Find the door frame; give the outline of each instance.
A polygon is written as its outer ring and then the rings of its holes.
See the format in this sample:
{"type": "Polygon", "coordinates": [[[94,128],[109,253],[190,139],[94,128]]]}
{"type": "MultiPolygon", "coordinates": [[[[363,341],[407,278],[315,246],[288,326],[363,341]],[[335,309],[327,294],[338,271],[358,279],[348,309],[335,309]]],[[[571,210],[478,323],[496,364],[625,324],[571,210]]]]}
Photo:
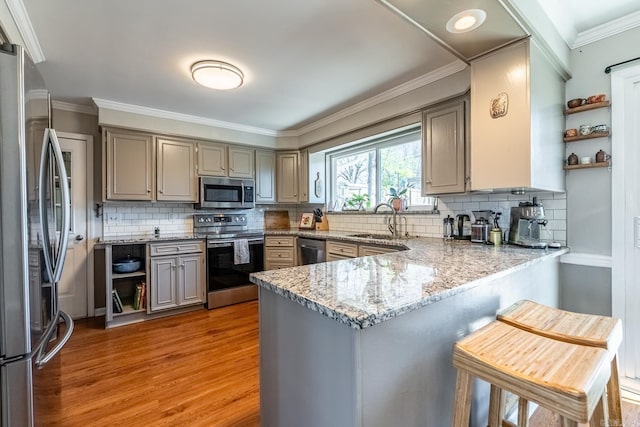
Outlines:
{"type": "Polygon", "coordinates": [[[86,245],[87,255],[87,275],[86,279],[87,293],[87,317],[95,317],[95,301],[94,266],[93,252],[96,241],[96,236],[100,236],[95,231],[96,225],[95,216],[93,210],[94,193],[93,154],[94,149],[93,144],[93,135],[64,132],[57,132],[57,135],[61,138],[79,140],[84,141],[86,148],[85,170],[86,174],[85,178],[86,182],[86,205],[87,227],[86,245]]]}
{"type": "Polygon", "coordinates": [[[632,125],[638,118],[634,117],[633,104],[633,91],[625,90],[630,82],[640,82],[640,66],[636,65],[615,71],[611,74],[612,104],[612,158],[614,163],[612,170],[612,240],[611,244],[612,262],[612,316],[622,319],[624,338],[619,351],[621,384],[623,388],[636,393],[640,391],[640,354],[640,339],[632,339],[634,327],[640,325],[640,313],[626,304],[631,301],[637,301],[640,291],[630,283],[636,276],[632,270],[638,268],[632,259],[640,249],[634,243],[634,238],[640,238],[640,226],[636,226],[634,218],[640,217],[640,212],[636,211],[632,212],[640,203],[639,197],[631,186],[637,185],[625,174],[637,168],[636,160],[640,154],[634,143],[634,129],[632,125]]]}

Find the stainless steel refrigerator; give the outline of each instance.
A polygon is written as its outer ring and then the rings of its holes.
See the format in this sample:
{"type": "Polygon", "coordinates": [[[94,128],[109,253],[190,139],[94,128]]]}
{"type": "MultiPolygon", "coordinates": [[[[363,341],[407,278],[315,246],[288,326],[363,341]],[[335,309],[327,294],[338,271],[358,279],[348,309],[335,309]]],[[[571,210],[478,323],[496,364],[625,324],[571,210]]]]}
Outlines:
{"type": "Polygon", "coordinates": [[[68,314],[59,310],[57,303],[57,284],[61,277],[69,235],[70,207],[69,185],[63,156],[55,132],[51,127],[51,112],[49,96],[42,78],[33,63],[20,46],[4,44],[0,48],[0,385],[1,399],[0,418],[2,426],[34,426],[33,369],[46,369],[46,365],[68,340],[73,330],[73,322],[68,314]],[[41,264],[43,268],[32,268],[41,264]]]}

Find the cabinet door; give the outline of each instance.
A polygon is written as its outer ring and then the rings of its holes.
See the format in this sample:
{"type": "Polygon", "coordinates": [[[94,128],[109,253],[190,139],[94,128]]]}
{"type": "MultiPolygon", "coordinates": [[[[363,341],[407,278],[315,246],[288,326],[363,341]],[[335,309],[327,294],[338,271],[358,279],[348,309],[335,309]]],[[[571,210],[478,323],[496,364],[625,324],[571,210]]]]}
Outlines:
{"type": "Polygon", "coordinates": [[[152,135],[137,133],[128,133],[116,131],[106,130],[104,134],[104,142],[105,150],[104,163],[106,188],[105,193],[105,200],[154,200],[155,192],[155,158],[154,141],[152,135]]]}
{"type": "Polygon", "coordinates": [[[150,290],[150,311],[155,311],[173,308],[178,305],[177,289],[176,282],[178,257],[160,257],[158,258],[151,258],[150,264],[151,270],[151,275],[150,279],[151,283],[150,290]]]}
{"type": "Polygon", "coordinates": [[[307,149],[299,151],[298,173],[299,177],[299,196],[298,201],[302,203],[310,202],[309,201],[309,154],[307,149]]]}
{"type": "Polygon", "coordinates": [[[277,201],[281,203],[298,203],[298,152],[279,152],[277,155],[277,201]]]}
{"type": "Polygon", "coordinates": [[[199,143],[197,147],[198,151],[198,174],[206,176],[227,176],[227,146],[223,144],[207,143],[199,143]]]}
{"type": "Polygon", "coordinates": [[[256,203],[273,203],[276,201],[275,192],[275,181],[276,159],[275,152],[272,151],[256,150],[255,154],[256,174],[256,203]]]}
{"type": "Polygon", "coordinates": [[[423,158],[425,182],[423,193],[427,195],[453,193],[460,193],[465,191],[465,112],[464,100],[455,103],[425,111],[423,115],[423,158]]]}
{"type": "Polygon", "coordinates": [[[252,149],[237,147],[232,147],[230,146],[228,150],[229,160],[229,170],[228,177],[247,178],[254,178],[254,150],[252,149]]]}
{"type": "Polygon", "coordinates": [[[204,273],[203,275],[204,258],[203,254],[192,254],[178,257],[178,305],[185,305],[203,303],[204,299],[204,273]]]}
{"type": "Polygon", "coordinates": [[[195,171],[195,146],[193,142],[174,139],[162,138],[158,138],[157,143],[157,201],[172,201],[197,202],[197,177],[195,171]]]}

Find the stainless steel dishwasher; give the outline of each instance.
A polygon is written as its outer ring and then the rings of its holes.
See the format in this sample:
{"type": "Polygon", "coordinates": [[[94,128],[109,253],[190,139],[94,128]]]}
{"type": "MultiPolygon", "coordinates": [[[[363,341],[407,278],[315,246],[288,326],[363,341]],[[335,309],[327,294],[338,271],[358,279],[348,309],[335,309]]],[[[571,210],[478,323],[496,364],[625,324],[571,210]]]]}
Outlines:
{"type": "Polygon", "coordinates": [[[300,265],[304,265],[325,262],[326,258],[326,253],[325,248],[326,244],[325,240],[314,239],[310,238],[302,238],[298,237],[298,257],[300,265]]]}

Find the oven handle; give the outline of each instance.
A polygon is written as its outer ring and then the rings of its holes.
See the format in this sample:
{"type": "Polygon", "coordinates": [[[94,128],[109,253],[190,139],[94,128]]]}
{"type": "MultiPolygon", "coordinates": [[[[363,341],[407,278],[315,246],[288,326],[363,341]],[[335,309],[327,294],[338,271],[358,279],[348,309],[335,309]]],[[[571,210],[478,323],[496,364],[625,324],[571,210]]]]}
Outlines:
{"type": "MultiPolygon", "coordinates": [[[[233,246],[234,240],[226,240],[222,241],[210,242],[207,245],[208,248],[212,248],[229,247],[233,246]]],[[[264,239],[260,238],[258,239],[248,239],[248,244],[251,245],[260,244],[264,243],[264,239]]],[[[240,240],[242,239],[238,239],[236,240],[240,240]]]]}

